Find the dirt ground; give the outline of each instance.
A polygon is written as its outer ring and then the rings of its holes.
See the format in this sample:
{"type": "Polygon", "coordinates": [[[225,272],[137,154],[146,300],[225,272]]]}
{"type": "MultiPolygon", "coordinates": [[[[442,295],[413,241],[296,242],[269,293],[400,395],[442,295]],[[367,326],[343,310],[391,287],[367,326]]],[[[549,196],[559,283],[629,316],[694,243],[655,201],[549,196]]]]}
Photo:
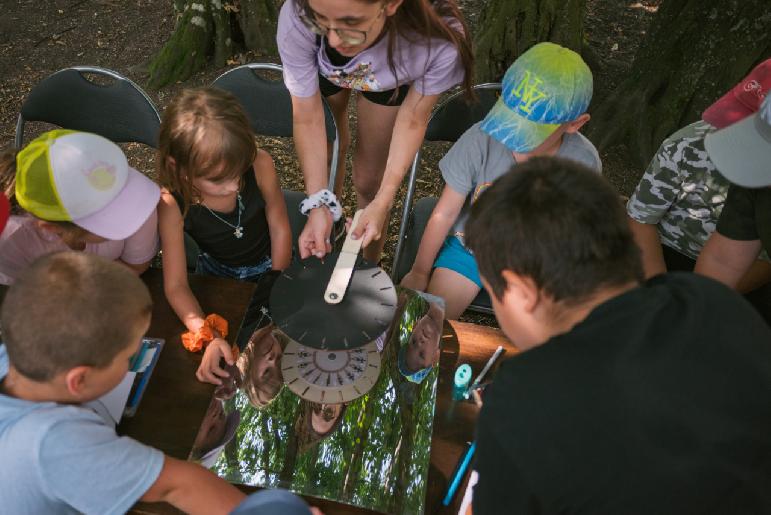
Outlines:
{"type": "MultiPolygon", "coordinates": [[[[11,147],[14,137],[16,118],[24,98],[34,84],[57,70],[74,65],[90,65],[114,69],[144,87],[146,65],[153,54],[161,47],[172,31],[174,24],[171,0],[10,0],[3,2],[3,15],[0,19],[0,148],[11,147]]],[[[660,0],[587,0],[585,34],[589,49],[587,57],[594,73],[595,99],[607,93],[630,66],[637,47],[660,0]]],[[[602,154],[604,173],[622,194],[629,195],[643,171],[630,164],[624,147],[615,147],[602,154]]],[[[285,188],[302,189],[302,178],[298,169],[291,142],[270,138],[261,142],[273,157],[285,188]]],[[[423,170],[419,179],[417,198],[439,194],[442,182],[436,164],[447,145],[427,145],[423,153],[423,170]]],[[[208,84],[225,70],[210,66],[186,81],[147,93],[161,110],[180,88],[208,84]]],[[[152,175],[154,167],[153,154],[149,149],[128,145],[127,150],[132,165],[152,175]]],[[[461,6],[473,27],[485,0],[461,0],[461,6]]],[[[398,218],[393,216],[384,264],[388,268],[398,232],[398,218]]],[[[247,52],[234,57],[236,62],[277,61],[276,56],[257,56],[247,52]]],[[[495,323],[491,317],[471,315],[467,320],[489,324],[495,323]]],[[[354,202],[349,179],[344,204],[351,206],[354,202]]],[[[401,203],[398,199],[396,209],[401,213],[401,203]]],[[[32,126],[28,134],[41,128],[32,126]]]]}

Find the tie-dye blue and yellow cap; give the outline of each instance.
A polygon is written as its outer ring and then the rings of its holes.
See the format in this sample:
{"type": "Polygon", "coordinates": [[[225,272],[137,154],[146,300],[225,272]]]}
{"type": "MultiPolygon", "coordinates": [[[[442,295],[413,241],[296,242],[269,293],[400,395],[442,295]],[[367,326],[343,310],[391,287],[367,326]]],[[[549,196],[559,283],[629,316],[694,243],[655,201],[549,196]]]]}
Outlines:
{"type": "Polygon", "coordinates": [[[573,51],[553,43],[545,42],[533,46],[519,57],[508,69],[503,79],[501,97],[482,122],[481,129],[492,137],[505,145],[513,152],[524,153],[532,151],[547,139],[561,124],[575,120],[587,110],[592,97],[593,85],[592,73],[581,57],[573,51]]]}

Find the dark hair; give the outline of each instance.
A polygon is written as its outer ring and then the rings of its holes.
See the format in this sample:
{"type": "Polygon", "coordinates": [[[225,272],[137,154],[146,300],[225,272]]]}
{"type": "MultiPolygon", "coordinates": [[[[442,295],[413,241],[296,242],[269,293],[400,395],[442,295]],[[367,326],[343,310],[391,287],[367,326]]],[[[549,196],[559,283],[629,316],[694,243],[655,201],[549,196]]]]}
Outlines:
{"type": "Polygon", "coordinates": [[[620,198],[606,180],[579,163],[559,158],[533,158],[519,165],[488,188],[472,207],[470,219],[466,226],[467,245],[474,253],[481,273],[497,298],[501,298],[507,287],[501,273],[506,270],[531,278],[537,287],[557,302],[570,306],[579,304],[603,288],[644,281],[640,252],[634,241],[620,198]]]}
{"type": "MultiPolygon", "coordinates": [[[[475,97],[473,90],[474,80],[474,57],[469,29],[455,0],[404,0],[394,15],[386,18],[384,30],[388,38],[387,59],[390,70],[397,79],[397,87],[394,96],[398,95],[399,80],[394,55],[397,34],[408,40],[414,40],[415,34],[430,41],[433,37],[448,41],[454,45],[461,60],[464,70],[463,88],[467,98],[471,99],[475,97]],[[455,20],[460,27],[451,25],[447,19],[455,20]]],[[[301,12],[312,13],[308,0],[295,0],[301,12]]],[[[386,3],[390,0],[357,0],[369,3],[386,3]]]]}
{"type": "Polygon", "coordinates": [[[249,169],[257,155],[257,148],[251,126],[243,109],[234,95],[218,88],[206,87],[183,90],[165,109],[160,129],[157,162],[159,182],[170,191],[179,193],[183,200],[182,212],[186,213],[188,207],[193,201],[195,194],[193,179],[202,178],[213,180],[223,180],[242,176],[249,169]],[[177,165],[171,168],[166,160],[171,156],[177,165]]]}
{"type": "Polygon", "coordinates": [[[41,257],[21,274],[8,291],[3,303],[0,321],[10,363],[21,375],[38,382],[48,381],[58,374],[82,365],[104,368],[131,343],[128,336],[136,333],[138,323],[148,319],[152,310],[152,302],[148,291],[140,279],[126,266],[97,256],[79,252],[60,252],[41,257]]]}

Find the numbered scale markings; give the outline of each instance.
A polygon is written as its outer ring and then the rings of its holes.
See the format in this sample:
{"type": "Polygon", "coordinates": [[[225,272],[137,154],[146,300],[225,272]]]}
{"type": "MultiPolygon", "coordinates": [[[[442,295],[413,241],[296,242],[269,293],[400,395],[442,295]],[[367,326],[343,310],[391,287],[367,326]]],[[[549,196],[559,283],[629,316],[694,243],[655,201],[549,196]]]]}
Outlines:
{"type": "Polygon", "coordinates": [[[352,350],[323,351],[302,345],[294,341],[290,341],[284,350],[281,364],[284,381],[291,390],[299,396],[307,400],[320,403],[335,403],[348,402],[367,393],[377,381],[381,367],[380,355],[374,341],[352,350]]]}

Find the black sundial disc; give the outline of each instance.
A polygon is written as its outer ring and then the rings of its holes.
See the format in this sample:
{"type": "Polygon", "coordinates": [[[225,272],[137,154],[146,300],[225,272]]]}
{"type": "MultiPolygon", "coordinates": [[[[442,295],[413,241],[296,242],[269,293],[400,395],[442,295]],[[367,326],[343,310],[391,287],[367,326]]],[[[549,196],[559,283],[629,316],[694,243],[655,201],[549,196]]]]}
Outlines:
{"type": "Polygon", "coordinates": [[[341,350],[354,349],[374,340],[387,329],[393,319],[397,300],[396,292],[390,277],[380,268],[360,259],[354,269],[351,280],[343,300],[337,304],[328,304],[323,297],[339,254],[331,253],[322,260],[312,257],[292,265],[275,281],[270,297],[270,311],[276,324],[287,336],[303,345],[322,350],[341,350]]]}

